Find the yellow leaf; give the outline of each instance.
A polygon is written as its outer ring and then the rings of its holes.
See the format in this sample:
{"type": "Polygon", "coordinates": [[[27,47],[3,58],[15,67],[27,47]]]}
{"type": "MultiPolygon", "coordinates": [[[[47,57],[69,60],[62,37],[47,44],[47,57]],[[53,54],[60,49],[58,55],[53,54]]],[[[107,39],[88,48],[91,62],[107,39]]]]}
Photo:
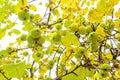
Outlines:
{"type": "Polygon", "coordinates": [[[120,20],[116,20],[118,21],[115,21],[115,28],[119,30],[117,31],[120,31],[120,20]]]}
{"type": "Polygon", "coordinates": [[[65,47],[70,49],[71,47],[72,49],[72,45],[77,46],[77,47],[80,46],[79,40],[78,39],[74,34],[67,32],[66,31],[66,35],[63,37],[61,39],[62,42],[65,47]]]}
{"type": "Polygon", "coordinates": [[[93,9],[93,8],[89,11],[88,16],[88,20],[95,22],[101,22],[104,15],[104,13],[99,11],[100,10],[93,9]]]}
{"type": "Polygon", "coordinates": [[[109,53],[106,53],[106,57],[108,60],[112,60],[113,58],[113,54],[112,56],[111,52],[107,52],[109,53]]]}
{"type": "Polygon", "coordinates": [[[30,6],[30,10],[36,11],[37,9],[35,5],[31,4],[30,6]]]}
{"type": "Polygon", "coordinates": [[[106,33],[104,32],[104,28],[103,28],[99,26],[98,25],[96,32],[98,34],[103,35],[101,36],[106,36],[106,33]]]}
{"type": "Polygon", "coordinates": [[[88,12],[88,8],[86,7],[83,11],[83,15],[84,15],[88,12]]]}
{"type": "Polygon", "coordinates": [[[65,65],[69,65],[67,63],[73,58],[74,54],[72,49],[65,49],[67,50],[63,53],[62,57],[61,64],[65,65]]]}
{"type": "Polygon", "coordinates": [[[28,0],[19,0],[19,5],[22,7],[28,6],[27,5],[28,0]]]}
{"type": "Polygon", "coordinates": [[[120,78],[120,69],[119,69],[115,71],[115,76],[118,78],[120,78]]]}
{"type": "Polygon", "coordinates": [[[120,18],[120,7],[118,11],[118,12],[115,13],[115,16],[118,18],[120,18]]]}

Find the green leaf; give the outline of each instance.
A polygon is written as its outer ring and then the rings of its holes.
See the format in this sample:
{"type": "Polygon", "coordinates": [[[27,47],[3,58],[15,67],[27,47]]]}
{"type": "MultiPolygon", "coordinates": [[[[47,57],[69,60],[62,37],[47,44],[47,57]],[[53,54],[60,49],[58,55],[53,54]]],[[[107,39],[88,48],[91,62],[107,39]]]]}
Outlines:
{"type": "Polygon", "coordinates": [[[66,48],[70,48],[72,46],[70,45],[78,46],[76,47],[80,46],[80,44],[78,38],[73,34],[69,32],[67,32],[65,36],[61,38],[61,40],[63,44],[66,48]]]}
{"type": "Polygon", "coordinates": [[[14,77],[19,78],[19,79],[23,77],[26,73],[25,69],[26,67],[24,62],[20,62],[22,63],[15,64],[11,63],[11,64],[4,65],[3,67],[4,73],[5,71],[5,76],[9,78],[13,78],[14,77]]]}
{"type": "Polygon", "coordinates": [[[84,76],[78,76],[72,73],[68,75],[67,75],[62,78],[62,80],[85,80],[84,76]]]}
{"type": "Polygon", "coordinates": [[[21,32],[17,29],[13,29],[12,32],[13,33],[17,35],[19,35],[21,32]]]}
{"type": "Polygon", "coordinates": [[[0,57],[7,57],[8,56],[8,52],[5,50],[1,50],[0,53],[0,57]]]}
{"type": "Polygon", "coordinates": [[[73,22],[70,20],[66,20],[64,23],[65,28],[66,27],[69,27],[73,22]]]}
{"type": "Polygon", "coordinates": [[[0,29],[0,39],[2,39],[5,35],[6,30],[2,29],[0,29]]]}
{"type": "Polygon", "coordinates": [[[0,73],[0,79],[3,80],[4,80],[4,76],[0,73]]]}
{"type": "Polygon", "coordinates": [[[79,67],[76,71],[75,69],[75,73],[79,75],[80,76],[82,76],[87,77],[85,76],[89,77],[93,77],[93,76],[95,73],[95,69],[90,69],[80,66],[82,67],[79,67]]]}
{"type": "Polygon", "coordinates": [[[24,26],[22,29],[25,31],[30,31],[33,27],[32,23],[25,22],[24,24],[23,22],[24,26]]]}

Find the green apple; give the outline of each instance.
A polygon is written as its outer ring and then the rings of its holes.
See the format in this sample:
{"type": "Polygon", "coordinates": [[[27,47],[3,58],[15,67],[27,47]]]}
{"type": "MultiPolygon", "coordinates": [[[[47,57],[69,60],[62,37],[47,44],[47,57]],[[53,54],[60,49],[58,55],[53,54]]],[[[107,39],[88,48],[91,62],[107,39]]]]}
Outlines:
{"type": "Polygon", "coordinates": [[[70,25],[70,30],[74,32],[78,31],[78,25],[75,23],[74,23],[70,25]]]}
{"type": "Polygon", "coordinates": [[[38,28],[33,28],[30,32],[31,37],[35,39],[38,38],[40,38],[41,34],[40,29],[38,28]]]}
{"type": "Polygon", "coordinates": [[[51,69],[54,65],[54,60],[50,60],[48,63],[48,68],[51,69]]]}
{"type": "Polygon", "coordinates": [[[110,71],[111,67],[110,64],[105,63],[100,65],[100,69],[106,71],[110,71]]]}
{"type": "Polygon", "coordinates": [[[100,67],[99,73],[101,78],[109,77],[109,74],[108,73],[110,72],[111,68],[110,64],[104,63],[105,64],[101,64],[100,67]]]}
{"type": "Polygon", "coordinates": [[[11,47],[7,47],[6,50],[9,54],[10,53],[13,51],[13,48],[11,47]]]}
{"type": "Polygon", "coordinates": [[[101,70],[99,72],[100,78],[104,78],[109,77],[109,76],[108,72],[101,70]]]}
{"type": "Polygon", "coordinates": [[[21,40],[24,41],[26,40],[27,36],[26,34],[22,34],[20,37],[21,40]]]}
{"type": "Polygon", "coordinates": [[[86,29],[86,33],[94,32],[93,31],[93,30],[91,26],[87,26],[85,27],[86,29]]]}
{"type": "Polygon", "coordinates": [[[30,14],[29,17],[31,22],[34,18],[34,14],[30,14]]]}
{"type": "Polygon", "coordinates": [[[75,57],[78,58],[79,58],[84,55],[86,51],[85,47],[79,47],[76,53],[75,52],[75,57]]]}
{"type": "Polygon", "coordinates": [[[98,34],[96,32],[92,32],[88,35],[87,40],[90,42],[95,42],[99,40],[98,34]]]}
{"type": "Polygon", "coordinates": [[[43,44],[45,42],[45,38],[44,37],[40,37],[37,41],[38,44],[43,44]]]}
{"type": "Polygon", "coordinates": [[[55,26],[57,30],[60,30],[62,28],[62,24],[58,23],[59,24],[55,24],[57,25],[55,26]]]}
{"type": "Polygon", "coordinates": [[[43,53],[42,55],[41,51],[36,51],[38,52],[34,52],[32,55],[32,56],[35,61],[39,61],[43,56],[43,53]]]}
{"type": "Polygon", "coordinates": [[[27,40],[29,44],[35,44],[36,42],[36,40],[29,35],[28,34],[27,40]]]}
{"type": "Polygon", "coordinates": [[[78,34],[82,34],[82,35],[86,34],[86,30],[85,26],[80,26],[78,29],[78,34]]]}
{"type": "Polygon", "coordinates": [[[57,34],[55,34],[52,39],[54,42],[58,42],[61,41],[61,35],[57,34]]]}
{"type": "Polygon", "coordinates": [[[28,11],[20,11],[18,14],[18,18],[23,21],[25,21],[29,19],[29,15],[28,11]]]}
{"type": "Polygon", "coordinates": [[[28,51],[23,51],[22,54],[24,56],[28,56],[28,51]]]}
{"type": "Polygon", "coordinates": [[[90,52],[97,52],[98,50],[99,45],[98,42],[93,42],[91,43],[90,44],[90,52]]]}

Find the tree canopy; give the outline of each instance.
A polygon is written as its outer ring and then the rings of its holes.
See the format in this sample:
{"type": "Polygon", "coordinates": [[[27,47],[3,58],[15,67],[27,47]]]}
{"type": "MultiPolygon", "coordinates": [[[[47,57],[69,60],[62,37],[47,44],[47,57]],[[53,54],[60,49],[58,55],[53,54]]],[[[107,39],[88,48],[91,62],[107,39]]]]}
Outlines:
{"type": "Polygon", "coordinates": [[[7,47],[3,48],[4,43],[0,43],[0,80],[10,80],[14,79],[23,80],[84,80],[88,79],[93,80],[119,80],[120,78],[120,20],[120,0],[0,0],[0,41],[7,39],[6,41],[9,41],[9,37],[16,40],[8,43],[7,47]]]}

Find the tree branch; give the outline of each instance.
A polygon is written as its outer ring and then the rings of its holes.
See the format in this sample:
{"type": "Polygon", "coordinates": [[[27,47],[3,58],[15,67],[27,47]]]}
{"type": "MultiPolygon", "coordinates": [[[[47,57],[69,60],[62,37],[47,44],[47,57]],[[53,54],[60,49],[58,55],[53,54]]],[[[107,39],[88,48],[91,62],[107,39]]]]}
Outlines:
{"type": "Polygon", "coordinates": [[[57,69],[56,73],[58,76],[58,67],[61,55],[62,55],[66,48],[65,47],[61,53],[60,53],[57,64],[56,71],[57,69]]]}
{"type": "Polygon", "coordinates": [[[33,71],[33,67],[35,63],[35,61],[32,62],[32,67],[30,69],[30,76],[32,79],[34,74],[33,71]]]}

